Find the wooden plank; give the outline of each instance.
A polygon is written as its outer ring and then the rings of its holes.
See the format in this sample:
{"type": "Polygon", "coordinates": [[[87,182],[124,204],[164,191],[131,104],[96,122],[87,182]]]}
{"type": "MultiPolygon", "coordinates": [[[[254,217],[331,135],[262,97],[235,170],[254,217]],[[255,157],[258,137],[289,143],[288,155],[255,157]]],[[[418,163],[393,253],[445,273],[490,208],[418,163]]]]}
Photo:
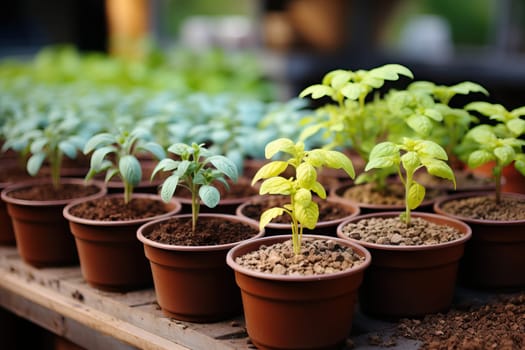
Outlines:
{"type": "Polygon", "coordinates": [[[0,272],[0,288],[11,294],[23,298],[54,312],[66,318],[74,320],[87,326],[92,329],[142,349],[168,349],[183,350],[187,348],[174,343],[166,339],[114,317],[54,292],[38,283],[24,280],[3,268],[0,272]]]}

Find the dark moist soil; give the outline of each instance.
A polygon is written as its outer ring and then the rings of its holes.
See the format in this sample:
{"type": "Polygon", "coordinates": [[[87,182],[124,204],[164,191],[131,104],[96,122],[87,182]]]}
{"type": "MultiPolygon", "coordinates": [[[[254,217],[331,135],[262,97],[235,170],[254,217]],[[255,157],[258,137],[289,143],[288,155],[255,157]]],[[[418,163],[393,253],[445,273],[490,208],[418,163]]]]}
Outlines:
{"type": "Polygon", "coordinates": [[[65,200],[85,197],[96,193],[101,190],[97,187],[92,185],[86,186],[74,184],[62,184],[59,189],[55,189],[52,184],[38,184],[32,187],[13,191],[9,193],[9,197],[25,200],[49,201],[58,200],[65,200]]]}
{"type": "Polygon", "coordinates": [[[362,219],[355,223],[349,223],[342,227],[342,232],[349,237],[355,239],[371,243],[390,245],[408,246],[419,245],[429,245],[442,243],[452,241],[462,237],[462,233],[452,227],[444,225],[439,225],[421,218],[412,217],[410,225],[407,225],[398,218],[374,218],[362,219]]]}
{"type": "MultiPolygon", "coordinates": [[[[243,208],[243,214],[248,217],[258,221],[262,213],[269,208],[278,207],[282,207],[284,204],[289,203],[289,198],[285,196],[273,195],[269,196],[265,196],[263,200],[251,203],[243,208]]],[[[334,202],[330,202],[315,197],[314,200],[319,206],[319,222],[324,222],[333,220],[337,220],[352,214],[347,208],[334,202]]],[[[275,218],[270,222],[275,223],[290,223],[290,219],[288,215],[282,215],[275,218]]]]}
{"type": "Polygon", "coordinates": [[[495,202],[495,196],[487,195],[488,196],[483,196],[454,200],[444,203],[442,207],[443,211],[462,217],[483,220],[495,220],[502,221],[525,220],[525,200],[519,198],[502,196],[499,204],[495,202]]]}
{"type": "Polygon", "coordinates": [[[165,204],[159,200],[143,198],[134,198],[126,205],[122,197],[102,197],[81,203],[71,208],[70,212],[73,216],[90,220],[109,221],[121,221],[147,218],[168,213],[165,204]]]}
{"type": "Polygon", "coordinates": [[[237,258],[236,262],[245,267],[259,272],[283,275],[317,275],[328,274],[346,270],[352,267],[360,264],[364,261],[364,257],[360,256],[349,247],[341,245],[333,240],[328,239],[324,240],[308,238],[303,238],[301,248],[301,254],[296,256],[293,252],[292,241],[290,240],[268,246],[263,245],[257,250],[246,254],[237,258]]]}
{"type": "MultiPolygon", "coordinates": [[[[373,184],[368,183],[364,184],[358,185],[353,185],[344,190],[342,197],[352,200],[356,202],[377,205],[389,205],[404,206],[405,202],[405,191],[404,186],[400,183],[389,183],[384,193],[376,190],[373,184]]],[[[426,189],[425,200],[433,199],[443,194],[442,191],[435,189],[426,189]]]]}
{"type": "Polygon", "coordinates": [[[471,302],[458,305],[445,314],[436,314],[428,315],[421,319],[404,319],[397,324],[396,336],[422,341],[421,350],[447,350],[451,349],[478,350],[486,349],[509,350],[520,350],[525,349],[525,292],[512,295],[502,295],[484,304],[471,302]]]}
{"type": "Polygon", "coordinates": [[[144,235],[149,239],[160,243],[187,246],[209,246],[226,244],[238,242],[254,237],[260,231],[244,223],[225,220],[224,218],[206,217],[200,217],[197,222],[196,232],[192,232],[192,226],[191,217],[187,218],[173,218],[159,225],[151,232],[144,235]]]}

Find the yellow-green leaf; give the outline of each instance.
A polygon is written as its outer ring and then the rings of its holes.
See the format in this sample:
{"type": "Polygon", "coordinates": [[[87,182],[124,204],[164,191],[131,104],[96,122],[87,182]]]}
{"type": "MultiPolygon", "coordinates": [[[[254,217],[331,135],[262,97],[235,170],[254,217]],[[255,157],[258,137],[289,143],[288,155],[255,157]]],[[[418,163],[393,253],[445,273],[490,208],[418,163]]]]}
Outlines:
{"type": "Polygon", "coordinates": [[[302,163],[297,167],[296,171],[297,181],[300,187],[306,188],[310,188],[316,181],[317,177],[317,173],[314,167],[311,165],[307,163],[302,163]]]}
{"type": "Polygon", "coordinates": [[[309,229],[314,229],[317,223],[319,215],[319,211],[317,203],[311,201],[307,203],[305,202],[296,202],[294,209],[294,213],[296,218],[301,225],[309,229]]]}
{"type": "Polygon", "coordinates": [[[283,152],[288,153],[294,155],[295,153],[295,145],[293,141],[287,138],[279,138],[268,143],[265,148],[265,158],[269,159],[279,152],[283,152]]]}
{"type": "Polygon", "coordinates": [[[262,213],[259,222],[259,226],[261,230],[276,217],[280,216],[284,213],[284,209],[282,208],[271,208],[262,213]]]}
{"type": "Polygon", "coordinates": [[[252,180],[252,185],[256,183],[258,180],[278,176],[287,169],[288,163],[283,161],[273,161],[266,164],[259,169],[254,176],[252,180]]]}
{"type": "Polygon", "coordinates": [[[415,182],[410,186],[409,191],[407,197],[407,202],[406,204],[411,210],[415,209],[420,205],[423,200],[425,196],[425,189],[423,186],[416,182],[415,182]]]}
{"type": "Polygon", "coordinates": [[[266,179],[262,184],[259,191],[260,195],[267,194],[275,194],[290,195],[293,185],[291,181],[282,177],[278,176],[279,177],[274,177],[266,179]]]}

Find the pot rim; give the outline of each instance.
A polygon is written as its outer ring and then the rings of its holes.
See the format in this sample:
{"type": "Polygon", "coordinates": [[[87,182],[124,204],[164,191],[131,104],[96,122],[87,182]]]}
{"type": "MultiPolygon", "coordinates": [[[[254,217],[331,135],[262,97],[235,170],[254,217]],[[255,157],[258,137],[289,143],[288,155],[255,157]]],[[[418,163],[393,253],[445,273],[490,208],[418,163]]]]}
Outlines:
{"type": "MultiPolygon", "coordinates": [[[[71,208],[81,203],[87,202],[85,198],[81,198],[73,201],[66,205],[63,210],[63,214],[66,219],[74,223],[93,226],[118,226],[134,224],[135,225],[150,221],[154,219],[166,217],[173,215],[179,212],[182,206],[177,200],[173,198],[166,204],[170,204],[174,206],[173,209],[165,213],[145,218],[128,220],[108,221],[87,219],[75,216],[70,213],[71,208]]],[[[143,198],[161,201],[160,195],[143,193],[134,193],[131,198],[143,198]]],[[[123,197],[124,193],[117,193],[115,194],[107,194],[101,197],[108,198],[119,197],[123,197]]],[[[87,201],[97,200],[98,198],[89,198],[87,201]]]]}
{"type": "Polygon", "coordinates": [[[215,217],[223,218],[226,220],[246,223],[259,231],[256,235],[247,239],[241,241],[224,244],[212,245],[191,246],[170,244],[160,243],[149,239],[142,233],[146,230],[163,222],[179,218],[191,218],[193,214],[178,214],[153,220],[143,224],[137,230],[137,238],[145,245],[164,250],[179,251],[191,251],[195,252],[210,251],[215,251],[229,249],[239,244],[239,242],[251,241],[252,240],[264,236],[264,230],[260,230],[258,225],[244,218],[229,214],[217,213],[200,213],[198,218],[215,217]]]}
{"type": "MultiPolygon", "coordinates": [[[[525,224],[525,219],[521,220],[499,220],[477,219],[458,215],[446,212],[442,208],[443,204],[449,201],[474,197],[488,196],[495,196],[495,191],[472,191],[468,192],[449,195],[445,195],[437,198],[433,206],[434,211],[441,215],[456,219],[471,224],[494,225],[521,225],[525,224]]],[[[509,197],[525,199],[525,194],[506,192],[501,192],[501,195],[505,197],[509,197]]]]}
{"type": "Polygon", "coordinates": [[[330,237],[319,235],[305,234],[302,239],[307,238],[326,240],[330,240],[335,241],[343,245],[351,248],[365,258],[361,264],[352,267],[343,271],[328,274],[316,275],[281,275],[259,272],[242,266],[235,261],[236,254],[248,245],[254,245],[254,249],[249,251],[257,250],[261,245],[268,245],[292,239],[290,235],[282,235],[263,237],[244,242],[230,249],[226,257],[227,264],[235,271],[251,277],[267,280],[277,280],[289,282],[310,282],[335,279],[358,273],[365,269],[370,265],[372,258],[370,253],[367,248],[357,243],[353,242],[337,237],[330,237]]]}
{"type": "Polygon", "coordinates": [[[96,180],[91,180],[87,182],[83,179],[75,178],[69,178],[65,177],[60,179],[60,184],[73,184],[90,186],[91,185],[98,187],[99,191],[88,196],[68,199],[52,200],[32,200],[20,199],[12,197],[8,194],[14,191],[25,188],[30,187],[47,184],[51,184],[51,179],[32,179],[19,182],[8,185],[1,191],[0,196],[3,201],[7,203],[18,205],[39,207],[42,206],[63,206],[75,201],[93,199],[103,196],[108,192],[103,182],[96,180]]]}
{"type": "MultiPolygon", "coordinates": [[[[317,223],[315,228],[322,228],[329,227],[359,215],[360,213],[360,207],[354,202],[348,202],[342,201],[337,198],[327,197],[326,200],[327,202],[331,202],[338,205],[350,208],[355,211],[338,219],[329,220],[325,221],[320,221],[317,223]]],[[[247,216],[242,212],[245,207],[252,204],[256,202],[262,198],[267,198],[263,196],[259,195],[239,205],[236,210],[236,215],[240,216],[259,224],[259,221],[247,216]]],[[[280,229],[282,230],[291,228],[291,224],[281,223],[273,223],[271,222],[266,225],[266,227],[276,229],[280,229]]]]}
{"type": "Polygon", "coordinates": [[[460,220],[443,215],[423,212],[411,212],[411,215],[415,217],[443,219],[463,228],[462,232],[463,236],[457,239],[451,241],[435,244],[413,245],[393,245],[373,243],[351,238],[342,233],[342,229],[346,224],[373,217],[397,217],[404,212],[398,211],[391,211],[387,212],[380,212],[361,215],[346,221],[340,224],[337,229],[337,237],[361,244],[366,248],[381,250],[398,251],[420,251],[436,249],[443,249],[452,246],[463,244],[470,239],[472,235],[472,231],[469,225],[460,220]]]}

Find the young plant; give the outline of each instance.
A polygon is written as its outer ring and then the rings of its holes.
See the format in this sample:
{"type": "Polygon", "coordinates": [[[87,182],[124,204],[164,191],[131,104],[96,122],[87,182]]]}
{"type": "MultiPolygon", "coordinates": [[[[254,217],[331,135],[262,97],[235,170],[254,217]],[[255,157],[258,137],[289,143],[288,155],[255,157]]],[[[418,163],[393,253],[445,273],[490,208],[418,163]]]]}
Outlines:
{"type": "Polygon", "coordinates": [[[220,191],[212,185],[216,181],[222,182],[227,189],[229,188],[225,176],[237,182],[238,172],[236,165],[229,159],[221,155],[212,154],[203,144],[198,144],[194,143],[190,145],[182,143],[175,143],[168,148],[168,152],[173,153],[179,160],[168,158],[163,159],[157,164],[151,176],[152,180],[159,171],[168,171],[173,173],[165,179],[162,185],[160,194],[162,199],[167,202],[172,198],[178,185],[185,187],[190,191],[191,195],[192,221],[192,230],[194,233],[196,228],[200,209],[200,202],[211,208],[215,207],[220,201],[220,191]]]}
{"type": "Polygon", "coordinates": [[[429,174],[453,181],[455,187],[455,178],[452,170],[446,162],[447,155],[444,149],[433,141],[404,138],[402,142],[398,144],[388,141],[377,144],[371,151],[369,161],[365,167],[365,171],[376,168],[380,169],[384,168],[395,167],[399,177],[405,188],[405,211],[400,218],[409,226],[411,219],[410,215],[412,210],[416,209],[424,199],[425,195],[425,188],[420,184],[414,180],[414,175],[418,169],[425,167],[429,174]]]}
{"type": "Polygon", "coordinates": [[[407,90],[412,91],[422,91],[431,95],[434,99],[436,103],[434,107],[441,115],[442,119],[441,123],[434,123],[430,136],[432,140],[444,146],[450,161],[453,165],[457,160],[457,156],[455,149],[471,126],[472,123],[479,122],[477,118],[469,113],[468,109],[464,108],[455,108],[450,106],[451,99],[458,94],[463,95],[467,95],[471,93],[481,93],[488,96],[488,91],[480,85],[469,81],[462,82],[451,86],[441,85],[437,85],[432,82],[426,81],[418,81],[409,85],[407,90]]]}
{"type": "Polygon", "coordinates": [[[366,98],[373,90],[382,87],[386,81],[395,81],[401,76],[413,78],[412,72],[404,66],[396,64],[389,64],[369,70],[359,70],[355,71],[338,69],[325,74],[321,84],[316,84],[308,87],[301,92],[299,96],[303,98],[309,95],[314,99],[329,97],[336,104],[327,104],[317,109],[316,114],[304,121],[312,124],[305,128],[300,140],[304,140],[315,134],[321,130],[325,130],[325,137],[331,138],[331,143],[327,148],[344,147],[351,146],[366,162],[369,151],[368,147],[371,143],[366,141],[383,136],[386,129],[382,119],[387,118],[389,114],[370,116],[366,111],[366,98]]]}
{"type": "Polygon", "coordinates": [[[84,179],[88,180],[94,177],[98,173],[106,171],[105,182],[107,182],[118,174],[124,185],[124,200],[127,204],[132,198],[133,188],[139,184],[142,178],[142,170],[137,155],[142,152],[148,152],[158,159],[165,158],[165,151],[160,145],[153,141],[150,134],[147,130],[141,128],[137,128],[130,132],[124,131],[118,134],[104,133],[97,134],[88,140],[84,147],[84,154],[92,153],[90,161],[90,170],[84,179]]]}
{"type": "Polygon", "coordinates": [[[281,152],[288,156],[288,160],[275,160],[261,167],[252,179],[252,185],[264,178],[259,191],[260,195],[269,194],[284,195],[289,197],[290,202],[280,207],[271,208],[262,213],[260,220],[261,229],[265,227],[271,220],[285,213],[289,215],[291,219],[293,250],[296,255],[300,253],[303,228],[314,229],[317,223],[319,215],[319,207],[312,197],[312,191],[322,199],[326,198],[326,192],[322,184],[317,181],[317,171],[325,166],[336,169],[342,169],[353,179],[355,175],[352,163],[344,154],[337,151],[322,149],[304,150],[304,144],[300,141],[296,143],[286,138],[280,138],[268,143],[265,148],[265,157],[269,159],[281,152]],[[295,177],[286,178],[280,175],[290,166],[295,170],[295,177]]]}
{"type": "Polygon", "coordinates": [[[24,120],[20,120],[12,127],[10,131],[5,133],[6,140],[3,146],[3,150],[12,149],[23,155],[27,154],[29,157],[26,164],[26,169],[31,176],[35,176],[38,173],[45,161],[49,163],[52,182],[55,189],[60,189],[61,166],[64,155],[71,159],[75,159],[85,143],[85,139],[82,135],[82,129],[87,124],[80,120],[67,111],[60,108],[58,108],[45,114],[36,112],[34,116],[24,120]]]}

